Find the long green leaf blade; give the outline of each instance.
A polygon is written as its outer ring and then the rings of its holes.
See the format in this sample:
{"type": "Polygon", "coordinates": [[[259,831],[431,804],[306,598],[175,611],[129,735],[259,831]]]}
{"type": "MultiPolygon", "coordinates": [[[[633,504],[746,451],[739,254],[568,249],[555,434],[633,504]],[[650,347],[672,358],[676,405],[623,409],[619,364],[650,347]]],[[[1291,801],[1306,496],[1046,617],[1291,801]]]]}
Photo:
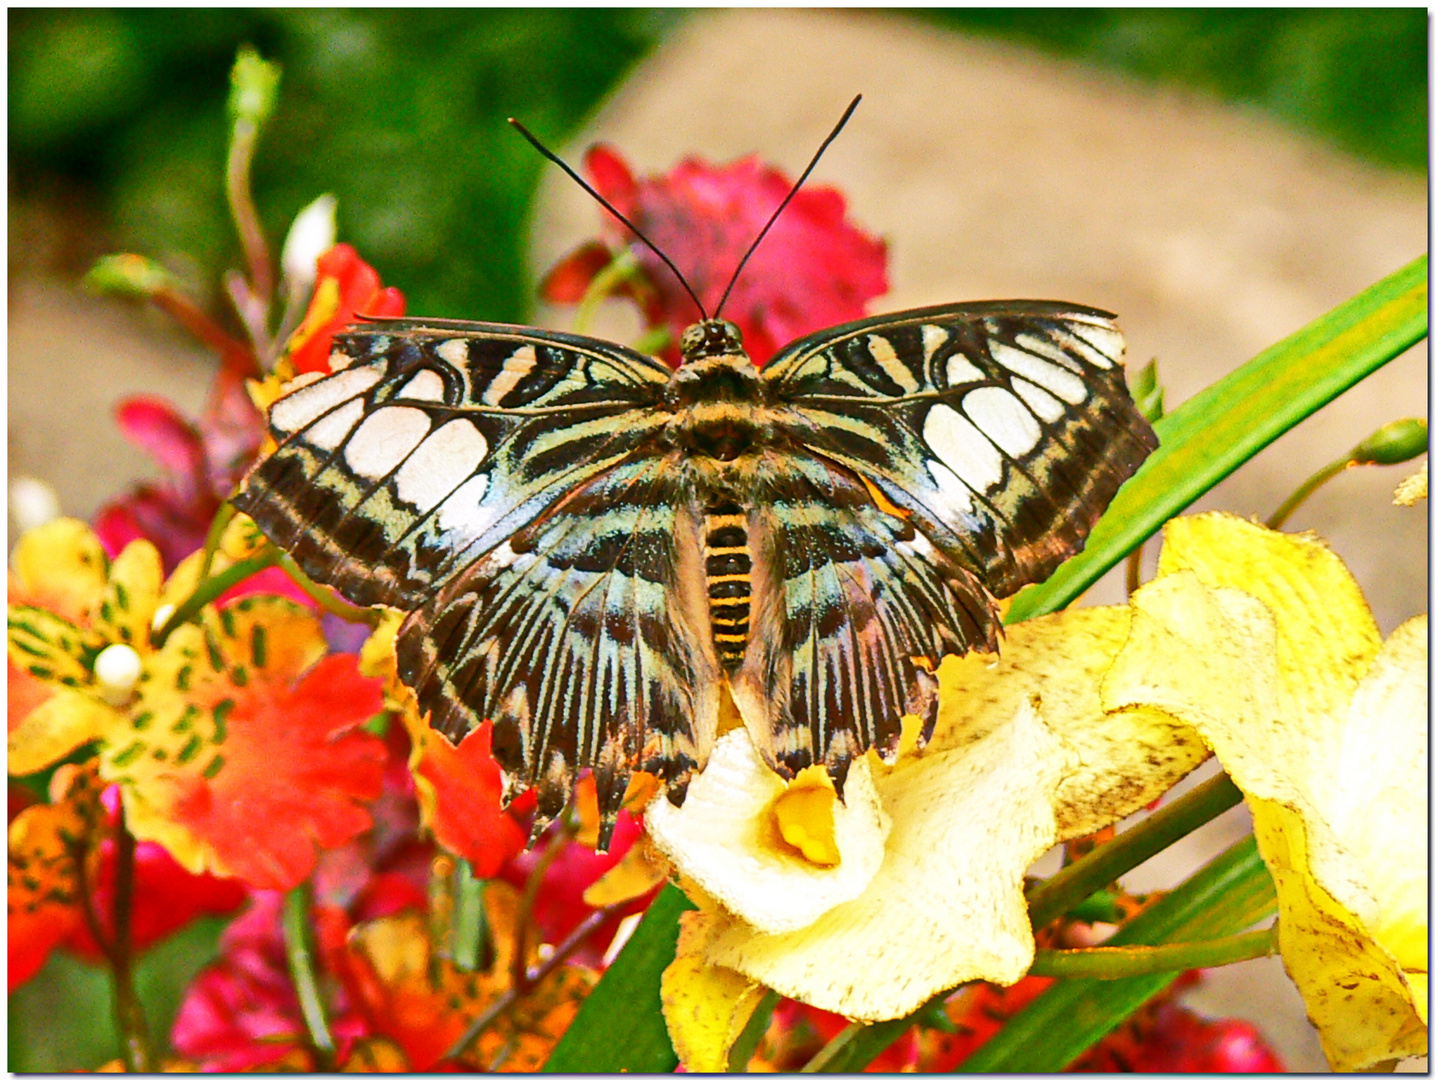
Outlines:
{"type": "Polygon", "coordinates": [[[587,999],[544,1066],[542,1071],[567,1073],[670,1072],[678,1065],[662,1013],[659,989],[662,972],[675,958],[679,916],[694,907],[679,889],[669,885],[655,898],[636,930],[587,999]]]}
{"type": "Polygon", "coordinates": [[[1136,546],[1267,445],[1428,334],[1428,258],[1424,255],[1270,348],[1172,411],[1154,425],[1162,444],[1121,491],[1091,533],[1084,552],[1063,564],[1046,582],[1016,595],[1007,618],[1008,623],[1055,611],[1071,602],[1136,546]]]}

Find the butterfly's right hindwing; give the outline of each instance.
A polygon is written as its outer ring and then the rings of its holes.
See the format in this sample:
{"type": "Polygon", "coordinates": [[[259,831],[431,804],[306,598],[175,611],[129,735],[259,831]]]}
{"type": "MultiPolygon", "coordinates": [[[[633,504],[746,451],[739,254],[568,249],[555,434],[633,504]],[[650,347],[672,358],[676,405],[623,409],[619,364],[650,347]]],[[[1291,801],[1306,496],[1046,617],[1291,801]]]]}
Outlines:
{"type": "Polygon", "coordinates": [[[395,320],[335,336],[335,373],[294,389],[271,406],[270,423],[279,447],[253,470],[234,501],[313,578],[332,585],[354,602],[416,608],[464,567],[536,518],[561,495],[628,457],[663,421],[653,409],[668,378],[667,369],[634,351],[588,339],[496,324],[395,320]]]}

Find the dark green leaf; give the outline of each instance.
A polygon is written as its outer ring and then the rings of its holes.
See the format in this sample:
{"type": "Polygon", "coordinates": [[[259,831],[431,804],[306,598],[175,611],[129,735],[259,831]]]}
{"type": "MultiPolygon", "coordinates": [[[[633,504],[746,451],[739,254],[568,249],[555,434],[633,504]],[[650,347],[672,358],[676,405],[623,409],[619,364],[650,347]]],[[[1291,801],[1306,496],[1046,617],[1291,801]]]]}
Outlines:
{"type": "Polygon", "coordinates": [[[632,936],[585,1002],[544,1066],[544,1071],[569,1073],[670,1072],[678,1065],[661,1010],[659,988],[662,972],[675,957],[679,916],[694,907],[680,891],[671,885],[660,891],[632,936]]]}

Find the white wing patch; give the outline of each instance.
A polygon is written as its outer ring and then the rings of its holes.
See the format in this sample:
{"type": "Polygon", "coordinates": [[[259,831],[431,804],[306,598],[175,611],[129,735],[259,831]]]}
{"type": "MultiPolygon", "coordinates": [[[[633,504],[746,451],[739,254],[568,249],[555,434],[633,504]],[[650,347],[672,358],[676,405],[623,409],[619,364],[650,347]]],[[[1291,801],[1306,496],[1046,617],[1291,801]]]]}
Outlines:
{"type": "Polygon", "coordinates": [[[304,441],[317,448],[328,451],[336,450],[363,416],[365,407],[363,399],[355,398],[308,428],[303,434],[304,441]]]}
{"type": "Polygon", "coordinates": [[[967,359],[959,354],[954,354],[948,358],[946,372],[948,386],[957,386],[967,383],[985,381],[988,377],[967,359]]]}
{"type": "Polygon", "coordinates": [[[431,425],[428,415],[420,409],[407,407],[384,407],[374,412],[360,426],[346,445],[344,455],[347,465],[358,476],[373,480],[381,479],[398,467],[414,450],[429,432],[431,425]]]}
{"type": "Polygon", "coordinates": [[[1078,376],[1067,370],[1031,354],[993,340],[989,346],[992,357],[1013,373],[1021,375],[1070,404],[1079,404],[1086,399],[1086,387],[1078,376]]]}
{"type": "Polygon", "coordinates": [[[447,497],[481,464],[488,452],[488,445],[482,433],[468,420],[456,419],[444,425],[423,441],[403,463],[394,478],[398,497],[414,506],[419,513],[427,513],[447,497]]]}
{"type": "Polygon", "coordinates": [[[270,410],[270,423],[283,435],[297,430],[312,422],[342,402],[365,392],[382,378],[382,372],[376,365],[347,370],[301,387],[275,402],[270,410]]]}
{"type": "Polygon", "coordinates": [[[1042,429],[1036,419],[1017,397],[1001,387],[982,387],[968,393],[962,400],[963,410],[982,432],[1010,457],[1019,458],[1031,451],[1041,439],[1042,429]]]}
{"type": "Polygon", "coordinates": [[[499,406],[503,398],[520,382],[531,373],[537,362],[537,354],[533,345],[525,344],[504,360],[501,370],[493,379],[483,393],[482,400],[486,405],[499,406]]]}
{"type": "Polygon", "coordinates": [[[1017,393],[1039,418],[1048,423],[1054,423],[1064,415],[1064,408],[1062,404],[1045,391],[1020,377],[1013,377],[1012,384],[1017,393]]]}
{"type": "Polygon", "coordinates": [[[434,351],[442,359],[458,368],[463,368],[468,362],[468,344],[465,339],[455,338],[443,342],[434,347],[434,351]]]}
{"type": "Polygon", "coordinates": [[[442,377],[436,372],[429,368],[416,373],[395,396],[395,400],[410,400],[432,402],[443,402],[445,398],[445,389],[442,377]]]}
{"type": "Polygon", "coordinates": [[[972,513],[973,507],[970,490],[952,471],[939,460],[928,460],[926,466],[936,485],[943,504],[933,508],[942,514],[950,515],[952,519],[958,519],[963,515],[972,513]]]}
{"type": "Polygon", "coordinates": [[[479,535],[491,525],[501,511],[501,506],[483,507],[482,502],[489,485],[488,473],[479,473],[467,480],[444,501],[437,511],[437,523],[439,530],[444,533],[451,532],[458,536],[470,538],[479,535]]]}
{"type": "Polygon", "coordinates": [[[923,324],[922,331],[925,364],[930,365],[936,351],[949,339],[950,335],[944,327],[934,324],[923,324]]]}
{"type": "Polygon", "coordinates": [[[1000,483],[1003,475],[1003,459],[996,447],[968,419],[946,404],[938,403],[929,410],[923,425],[923,436],[929,447],[958,477],[974,490],[985,493],[1000,483]]]}
{"type": "Polygon", "coordinates": [[[1110,369],[1124,352],[1124,337],[1113,328],[1091,324],[1081,324],[1079,332],[1075,333],[1058,329],[1058,336],[1068,348],[1099,368],[1110,369]]]}

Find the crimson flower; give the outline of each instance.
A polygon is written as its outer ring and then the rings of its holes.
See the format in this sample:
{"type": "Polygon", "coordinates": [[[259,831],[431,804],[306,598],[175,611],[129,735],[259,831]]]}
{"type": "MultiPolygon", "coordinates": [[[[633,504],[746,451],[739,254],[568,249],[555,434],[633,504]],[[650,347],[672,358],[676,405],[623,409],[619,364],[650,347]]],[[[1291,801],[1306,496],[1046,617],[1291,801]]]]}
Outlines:
{"type": "MultiPolygon", "coordinates": [[[[887,290],[886,245],[846,220],[846,199],[835,188],[812,186],[798,192],[745,267],[721,313],[741,329],[749,356],[760,366],[782,345],[806,334],[865,315],[867,302],[887,290]]],[[[697,157],[686,158],[666,175],[636,178],[617,151],[601,144],[590,149],[584,163],[596,189],[675,262],[711,316],[743,256],[790,188],[789,177],[752,156],[716,167],[697,157]]],[[[633,240],[618,223],[609,221],[609,242],[585,244],[557,265],[543,282],[543,296],[557,303],[576,303],[597,274],[631,241],[643,276],[615,291],[637,302],[649,327],[668,327],[674,342],[701,314],[672,273],[650,249],[633,240]]],[[[671,345],[664,355],[676,363],[677,349],[671,345]]]]}

